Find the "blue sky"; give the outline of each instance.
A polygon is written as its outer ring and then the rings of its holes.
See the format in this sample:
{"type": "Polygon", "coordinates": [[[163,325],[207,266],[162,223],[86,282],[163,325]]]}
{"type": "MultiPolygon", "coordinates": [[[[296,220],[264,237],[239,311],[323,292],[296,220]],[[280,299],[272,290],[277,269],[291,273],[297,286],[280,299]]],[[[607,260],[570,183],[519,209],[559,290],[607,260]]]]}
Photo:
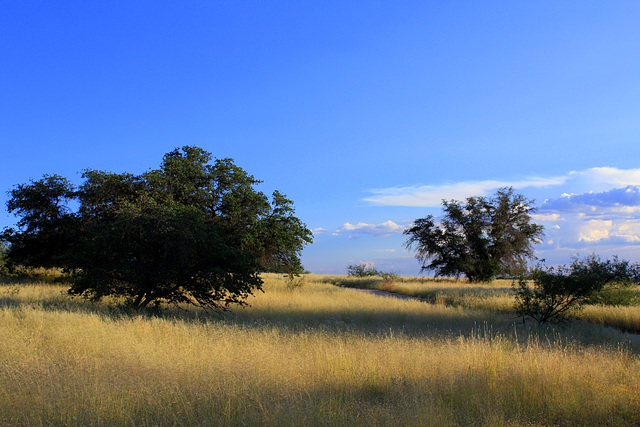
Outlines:
{"type": "MultiPolygon", "coordinates": [[[[379,269],[417,276],[420,264],[403,247],[402,230],[417,218],[440,213],[440,200],[493,194],[497,188],[512,185],[538,205],[537,221],[547,227],[545,241],[537,247],[538,255],[551,263],[567,263],[573,253],[617,254],[626,259],[640,259],[640,1],[548,1],[526,2],[500,1],[277,1],[7,1],[0,2],[0,203],[5,206],[8,191],[15,185],[55,172],[79,183],[83,168],[136,173],[159,167],[163,154],[183,145],[198,145],[220,159],[229,157],[264,183],[259,188],[268,194],[276,188],[294,200],[297,214],[315,233],[315,241],[303,251],[303,265],[315,273],[344,273],[348,264],[373,261],[379,269]]],[[[0,228],[13,225],[17,219],[3,210],[0,214],[0,228]]]]}

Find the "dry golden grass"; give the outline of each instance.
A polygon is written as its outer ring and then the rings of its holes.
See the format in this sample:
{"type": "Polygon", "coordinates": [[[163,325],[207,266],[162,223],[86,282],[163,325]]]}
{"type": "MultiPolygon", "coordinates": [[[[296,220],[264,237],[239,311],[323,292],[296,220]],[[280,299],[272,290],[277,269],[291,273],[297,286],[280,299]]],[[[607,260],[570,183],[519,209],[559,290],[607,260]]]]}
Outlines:
{"type": "Polygon", "coordinates": [[[608,326],[620,329],[620,330],[638,333],[640,330],[640,307],[636,306],[597,306],[591,305],[584,308],[578,315],[580,319],[595,323],[604,326],[608,326]]]}
{"type": "Polygon", "coordinates": [[[469,284],[465,279],[429,278],[401,277],[391,281],[386,281],[381,278],[357,278],[342,276],[326,277],[328,282],[341,286],[381,290],[416,297],[432,303],[470,308],[487,309],[503,312],[512,312],[514,299],[511,290],[512,280],[496,280],[490,283],[479,283],[469,284]]]}
{"type": "Polygon", "coordinates": [[[513,325],[510,316],[490,311],[387,298],[329,285],[322,276],[306,276],[303,282],[291,282],[277,275],[266,275],[265,291],[250,299],[251,306],[221,318],[195,310],[170,310],[159,316],[128,314],[106,302],[97,306],[64,296],[64,288],[45,284],[0,286],[0,424],[33,425],[398,425],[633,425],[640,421],[640,341],[634,336],[578,322],[561,330],[540,331],[513,325]]]}
{"type": "MultiPolygon", "coordinates": [[[[490,283],[478,283],[470,284],[466,280],[417,278],[401,277],[391,283],[386,283],[380,278],[355,278],[342,276],[326,277],[327,282],[350,287],[383,290],[404,295],[414,296],[435,304],[468,308],[479,310],[489,310],[507,314],[514,312],[514,304],[515,300],[511,285],[512,280],[496,280],[490,283]]],[[[588,305],[582,310],[571,313],[575,318],[631,332],[640,333],[640,306],[602,306],[588,305]]],[[[640,289],[635,289],[636,293],[640,294],[640,289]]]]}

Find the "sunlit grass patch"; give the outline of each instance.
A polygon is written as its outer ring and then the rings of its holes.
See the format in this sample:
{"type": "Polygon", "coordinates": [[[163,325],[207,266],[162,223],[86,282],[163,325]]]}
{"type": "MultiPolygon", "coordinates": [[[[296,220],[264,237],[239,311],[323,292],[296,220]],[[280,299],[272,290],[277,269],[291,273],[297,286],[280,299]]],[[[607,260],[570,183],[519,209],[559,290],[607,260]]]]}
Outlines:
{"type": "Polygon", "coordinates": [[[635,333],[640,333],[640,307],[636,306],[616,306],[588,305],[578,314],[579,318],[584,320],[604,326],[610,326],[625,331],[635,333]]]}
{"type": "Polygon", "coordinates": [[[265,291],[249,299],[250,307],[238,309],[223,317],[196,310],[168,310],[158,315],[130,314],[105,303],[97,306],[65,295],[62,288],[48,285],[25,286],[16,293],[11,286],[0,286],[0,424],[128,425],[355,425],[631,425],[640,419],[640,344],[637,338],[595,325],[571,324],[562,329],[530,329],[512,323],[508,316],[480,310],[381,297],[331,285],[318,276],[304,276],[304,283],[293,283],[280,275],[265,275],[265,291]]]}
{"type": "Polygon", "coordinates": [[[331,327],[348,327],[366,329],[377,331],[388,327],[399,328],[405,331],[439,333],[458,333],[462,330],[469,330],[479,323],[490,322],[507,327],[511,324],[508,317],[493,312],[440,305],[430,305],[418,300],[401,300],[394,298],[387,298],[361,292],[356,289],[344,288],[331,285],[323,276],[306,276],[304,285],[293,289],[286,278],[269,275],[264,288],[265,292],[257,294],[249,300],[250,306],[234,311],[237,317],[244,319],[257,319],[283,322],[292,325],[310,324],[331,327]]]}
{"type": "MultiPolygon", "coordinates": [[[[380,278],[357,278],[341,276],[324,277],[324,281],[338,285],[358,289],[375,289],[415,297],[432,304],[450,306],[478,310],[487,310],[514,316],[514,296],[511,285],[512,281],[504,279],[486,283],[470,283],[463,279],[442,279],[401,277],[395,280],[391,286],[385,285],[380,278]]],[[[640,333],[640,306],[636,305],[627,306],[611,305],[607,306],[599,305],[586,305],[583,310],[573,312],[574,318],[620,329],[627,332],[640,333]]],[[[640,292],[639,288],[627,289],[628,292],[640,292]]]]}
{"type": "Polygon", "coordinates": [[[514,302],[510,280],[498,280],[488,283],[470,283],[463,279],[423,278],[401,277],[397,278],[390,283],[385,283],[381,278],[355,278],[338,276],[327,280],[336,285],[354,288],[375,289],[415,297],[430,303],[479,309],[489,309],[504,312],[511,312],[514,302]]]}

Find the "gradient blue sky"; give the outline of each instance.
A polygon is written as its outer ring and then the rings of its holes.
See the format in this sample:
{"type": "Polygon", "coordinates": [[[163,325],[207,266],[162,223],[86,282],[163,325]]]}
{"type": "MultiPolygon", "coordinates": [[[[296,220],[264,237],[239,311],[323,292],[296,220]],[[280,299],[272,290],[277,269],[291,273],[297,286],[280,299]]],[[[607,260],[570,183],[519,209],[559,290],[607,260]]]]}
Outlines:
{"type": "MultiPolygon", "coordinates": [[[[83,168],[139,173],[159,166],[163,154],[183,145],[198,145],[219,158],[229,157],[263,182],[261,191],[280,190],[294,200],[297,214],[315,233],[315,241],[303,251],[303,265],[314,273],[344,273],[347,264],[367,261],[384,270],[417,276],[420,265],[403,247],[402,230],[416,218],[440,213],[440,200],[492,194],[498,187],[512,185],[539,205],[537,220],[547,228],[546,240],[538,246],[538,255],[552,263],[568,263],[572,254],[590,252],[640,260],[640,1],[353,1],[6,1],[0,2],[0,203],[5,206],[8,191],[16,184],[57,172],[79,184],[83,168]]],[[[0,228],[15,224],[16,218],[1,210],[0,228]]]]}

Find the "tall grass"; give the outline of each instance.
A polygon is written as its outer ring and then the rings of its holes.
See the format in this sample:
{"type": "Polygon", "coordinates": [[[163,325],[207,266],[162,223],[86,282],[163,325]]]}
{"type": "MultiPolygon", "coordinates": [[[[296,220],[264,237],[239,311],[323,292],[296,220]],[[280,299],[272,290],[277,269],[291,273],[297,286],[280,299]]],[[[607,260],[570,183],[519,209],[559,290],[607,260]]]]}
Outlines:
{"type": "MultiPolygon", "coordinates": [[[[411,278],[404,277],[396,279],[390,284],[379,278],[356,278],[341,276],[325,277],[327,282],[340,286],[355,288],[380,290],[415,297],[434,304],[460,307],[479,310],[490,310],[505,314],[514,313],[514,295],[511,288],[512,280],[496,280],[490,283],[478,283],[470,284],[466,280],[411,278]]],[[[640,333],[640,305],[627,306],[603,305],[586,305],[584,310],[572,312],[572,316],[578,319],[596,323],[603,326],[615,327],[627,332],[640,333]]],[[[626,290],[640,296],[640,288],[626,290]]]]}
{"type": "Polygon", "coordinates": [[[640,421],[640,342],[635,336],[577,321],[561,330],[528,329],[513,324],[509,316],[490,311],[386,298],[330,285],[322,276],[306,276],[304,282],[293,282],[276,275],[266,275],[265,291],[250,299],[251,306],[221,317],[194,310],[169,310],[157,316],[123,312],[107,302],[97,306],[65,296],[63,287],[44,284],[0,286],[0,423],[16,425],[49,424],[68,425],[510,425],[632,425],[640,421]]]}

